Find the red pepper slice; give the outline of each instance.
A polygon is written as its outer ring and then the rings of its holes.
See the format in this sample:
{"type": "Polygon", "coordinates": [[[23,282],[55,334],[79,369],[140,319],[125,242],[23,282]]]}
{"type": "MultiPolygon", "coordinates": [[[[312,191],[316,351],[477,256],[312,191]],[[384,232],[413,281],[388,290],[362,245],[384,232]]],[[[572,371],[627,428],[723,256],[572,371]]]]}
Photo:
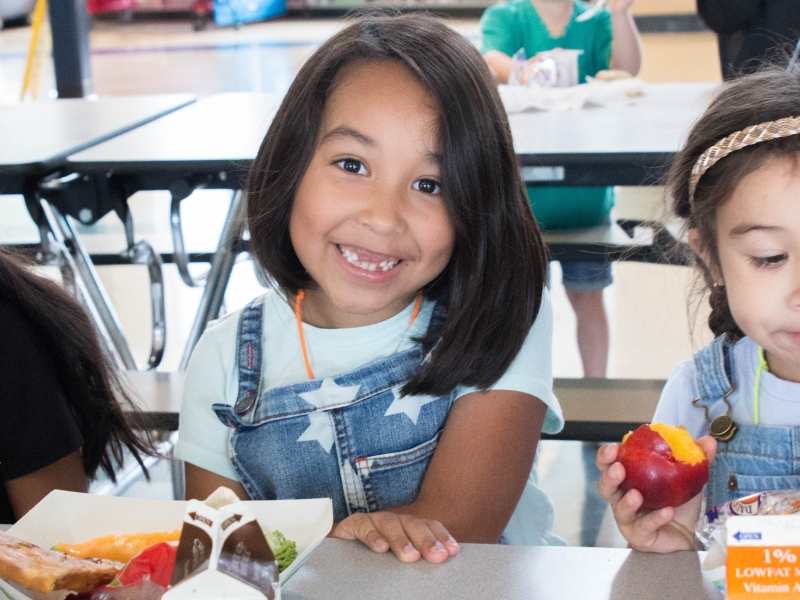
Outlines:
{"type": "Polygon", "coordinates": [[[166,588],[169,586],[176,560],[177,546],[167,542],[162,542],[149,547],[132,559],[120,573],[112,585],[121,585],[128,586],[135,585],[148,574],[151,581],[166,588]]]}

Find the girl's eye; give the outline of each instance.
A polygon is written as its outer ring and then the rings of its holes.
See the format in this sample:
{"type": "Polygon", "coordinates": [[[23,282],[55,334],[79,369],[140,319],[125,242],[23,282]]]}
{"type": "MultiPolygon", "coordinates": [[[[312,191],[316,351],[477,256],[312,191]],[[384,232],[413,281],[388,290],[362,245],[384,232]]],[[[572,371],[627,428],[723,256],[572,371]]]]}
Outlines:
{"type": "Polygon", "coordinates": [[[427,194],[441,194],[441,188],[439,183],[434,180],[430,179],[421,179],[413,183],[412,187],[414,189],[427,194]]]}
{"type": "Polygon", "coordinates": [[[779,265],[783,263],[788,257],[786,253],[777,255],[764,257],[752,257],[753,264],[757,267],[774,267],[779,265]]]}
{"type": "Polygon", "coordinates": [[[338,161],[335,163],[338,165],[344,170],[350,173],[362,175],[366,175],[367,171],[362,162],[355,159],[350,158],[346,158],[338,161]]]}

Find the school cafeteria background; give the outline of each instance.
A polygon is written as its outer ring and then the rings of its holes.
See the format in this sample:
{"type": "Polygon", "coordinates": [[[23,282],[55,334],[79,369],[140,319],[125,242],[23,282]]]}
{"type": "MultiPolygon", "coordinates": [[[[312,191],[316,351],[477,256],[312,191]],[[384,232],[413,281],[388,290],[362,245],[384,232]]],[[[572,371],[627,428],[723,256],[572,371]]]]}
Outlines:
{"type": "MultiPolygon", "coordinates": [[[[94,16],[89,34],[91,91],[100,98],[162,94],[193,94],[199,101],[222,92],[262,92],[283,94],[306,57],[341,25],[341,17],[355,5],[348,0],[290,0],[286,16],[237,26],[219,26],[209,17],[193,13],[190,5],[166,12],[157,9],[162,3],[94,16]]],[[[617,380],[665,380],[677,362],[688,358],[708,341],[704,305],[691,304],[692,272],[684,266],[616,260],[613,265],[614,284],[605,291],[611,336],[608,377],[617,380]]],[[[632,8],[643,37],[644,61],[640,76],[647,83],[712,83],[722,81],[716,37],[696,16],[693,0],[637,0],[632,8]]],[[[592,506],[592,484],[585,485],[581,441],[544,440],[539,446],[539,477],[557,507],[555,532],[573,545],[624,546],[608,513],[601,519],[582,514],[592,506]]],[[[151,302],[146,265],[95,265],[138,367],[144,367],[151,351],[151,302]]],[[[208,263],[199,262],[188,265],[189,275],[201,285],[187,286],[175,263],[163,264],[167,340],[159,372],[178,372],[203,293],[202,280],[209,270],[208,263]]],[[[179,210],[186,251],[197,254],[215,252],[233,196],[229,189],[198,189],[181,201],[179,210]]],[[[34,28],[12,14],[0,32],[0,104],[18,103],[26,78],[26,64],[34,28]]],[[[573,314],[560,280],[557,263],[553,263],[552,291],[555,325],[553,345],[554,377],[562,379],[582,377],[573,314]]],[[[172,252],[169,191],[140,191],[130,198],[134,238],[147,240],[158,252],[172,252]]],[[[663,221],[661,204],[662,187],[618,187],[614,220],[663,221]]],[[[0,194],[0,244],[34,244],[40,237],[21,196],[0,194]]],[[[473,0],[417,0],[404,6],[431,10],[447,16],[452,26],[480,48],[478,20],[483,5],[473,0]]],[[[125,226],[113,212],[90,226],[76,224],[77,234],[90,254],[109,256],[126,249],[125,226]]],[[[262,291],[246,253],[237,258],[221,305],[224,312],[237,310],[262,291]]],[[[39,99],[56,98],[56,84],[47,22],[38,30],[40,46],[27,82],[28,98],[35,87],[39,99]]],[[[140,497],[172,498],[170,465],[162,460],[151,483],[137,482],[124,493],[140,497]]],[[[692,122],[685,122],[683,135],[692,122]]]]}

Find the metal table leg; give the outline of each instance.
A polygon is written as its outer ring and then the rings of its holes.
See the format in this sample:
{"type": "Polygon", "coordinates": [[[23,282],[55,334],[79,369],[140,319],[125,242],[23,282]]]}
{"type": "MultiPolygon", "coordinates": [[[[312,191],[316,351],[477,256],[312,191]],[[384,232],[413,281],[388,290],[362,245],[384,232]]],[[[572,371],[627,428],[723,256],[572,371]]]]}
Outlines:
{"type": "Polygon", "coordinates": [[[182,460],[174,458],[170,453],[170,462],[171,476],[173,491],[173,500],[185,500],[185,482],[184,463],[182,460]]]}
{"type": "Polygon", "coordinates": [[[79,241],[68,219],[46,200],[41,200],[42,212],[57,243],[63,244],[72,263],[70,266],[74,272],[76,285],[101,332],[110,344],[118,359],[126,369],[137,370],[137,365],[122,331],[119,320],[93,266],[88,254],[79,241]]]}
{"type": "Polygon", "coordinates": [[[205,329],[209,321],[218,317],[226,289],[238,252],[237,247],[246,228],[246,197],[242,191],[236,191],[233,196],[225,225],[221,234],[219,243],[214,255],[204,291],[178,369],[185,371],[194,348],[205,329]]]}

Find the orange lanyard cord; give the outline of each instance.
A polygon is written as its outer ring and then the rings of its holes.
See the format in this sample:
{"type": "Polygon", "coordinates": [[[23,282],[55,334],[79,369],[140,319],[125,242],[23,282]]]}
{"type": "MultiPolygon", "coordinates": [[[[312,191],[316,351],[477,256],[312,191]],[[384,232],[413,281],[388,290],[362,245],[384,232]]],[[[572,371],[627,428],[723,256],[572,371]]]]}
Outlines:
{"type": "MultiPolygon", "coordinates": [[[[301,303],[305,297],[305,290],[300,290],[297,295],[295,305],[295,314],[297,323],[300,342],[304,361],[307,373],[310,380],[315,379],[311,366],[305,341],[301,315],[301,303]]],[[[423,293],[421,290],[417,297],[414,309],[406,331],[411,328],[419,313],[422,305],[423,297],[423,293]]]]}
{"type": "Polygon", "coordinates": [[[407,330],[411,328],[417,317],[421,308],[423,299],[423,294],[421,290],[417,297],[414,309],[409,323],[407,327],[407,330]]]}
{"type": "Polygon", "coordinates": [[[310,363],[304,336],[304,333],[302,325],[301,312],[301,303],[305,296],[305,290],[300,290],[297,294],[295,306],[295,314],[297,323],[300,342],[304,361],[308,376],[310,380],[315,380],[310,363]]]}

